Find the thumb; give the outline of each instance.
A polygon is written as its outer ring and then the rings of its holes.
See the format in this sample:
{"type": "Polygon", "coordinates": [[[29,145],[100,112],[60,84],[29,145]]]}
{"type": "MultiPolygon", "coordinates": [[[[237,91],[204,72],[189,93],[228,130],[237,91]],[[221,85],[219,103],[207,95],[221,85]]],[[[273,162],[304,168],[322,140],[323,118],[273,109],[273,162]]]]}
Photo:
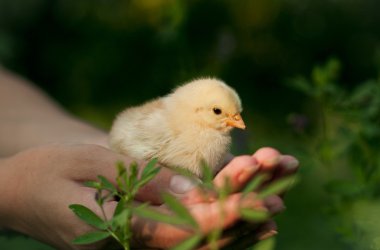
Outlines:
{"type": "MultiPolygon", "coordinates": [[[[117,162],[123,162],[125,167],[128,169],[130,165],[135,160],[127,156],[119,154],[105,148],[91,145],[89,146],[81,147],[80,164],[75,166],[75,169],[71,168],[70,174],[77,182],[92,181],[97,180],[97,176],[103,176],[116,186],[117,168],[116,169],[117,162]]],[[[158,173],[152,180],[142,187],[139,190],[135,199],[142,202],[149,202],[153,204],[162,204],[161,194],[167,192],[179,198],[183,196],[188,191],[195,187],[198,181],[183,176],[168,168],[162,167],[158,173]]],[[[139,172],[143,170],[147,163],[144,161],[137,161],[139,172]]]]}
{"type": "Polygon", "coordinates": [[[157,175],[149,182],[146,185],[139,189],[137,196],[135,197],[137,201],[145,202],[149,201],[153,204],[158,205],[163,203],[161,197],[163,193],[169,193],[173,195],[178,198],[184,197],[186,193],[194,188],[198,183],[196,179],[191,179],[177,173],[169,168],[161,167],[161,169],[157,175]]]}

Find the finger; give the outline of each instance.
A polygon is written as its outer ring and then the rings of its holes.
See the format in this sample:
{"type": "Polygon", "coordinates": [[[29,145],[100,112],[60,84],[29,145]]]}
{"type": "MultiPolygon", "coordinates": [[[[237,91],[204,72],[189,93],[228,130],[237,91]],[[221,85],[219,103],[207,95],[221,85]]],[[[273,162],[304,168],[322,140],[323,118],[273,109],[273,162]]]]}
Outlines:
{"type": "Polygon", "coordinates": [[[263,170],[272,170],[279,165],[279,164],[281,160],[281,155],[279,151],[273,148],[269,147],[263,147],[258,150],[253,154],[253,158],[255,158],[260,166],[263,170]]]}
{"type": "MultiPolygon", "coordinates": [[[[214,179],[214,185],[216,189],[221,189],[228,186],[230,192],[234,192],[238,191],[243,188],[246,184],[252,177],[259,168],[256,161],[253,157],[246,155],[242,155],[234,158],[218,173],[214,179]]],[[[216,192],[199,188],[194,188],[183,196],[181,200],[186,204],[193,204],[205,202],[211,202],[216,200],[217,196],[216,192]]]]}
{"type": "MultiPolygon", "coordinates": [[[[221,211],[220,203],[216,202],[212,204],[204,204],[192,207],[191,211],[196,220],[205,234],[209,233],[217,227],[224,228],[230,227],[239,217],[239,208],[244,207],[259,210],[267,209],[270,213],[278,213],[282,208],[282,200],[278,197],[272,196],[263,201],[252,199],[253,195],[245,200],[241,200],[239,195],[235,195],[224,203],[224,209],[221,211]]],[[[184,228],[147,220],[140,218],[134,218],[133,227],[133,231],[136,235],[134,242],[140,246],[165,247],[165,244],[172,246],[191,236],[192,232],[184,228]]],[[[273,225],[265,223],[266,226],[260,226],[258,229],[256,224],[251,223],[249,229],[251,233],[256,228],[256,241],[270,236],[270,234],[274,235],[275,231],[273,225]]],[[[109,201],[102,205],[107,219],[111,218],[117,205],[117,201],[109,201]]],[[[225,245],[237,236],[241,236],[247,233],[241,228],[238,235],[226,235],[217,243],[221,246],[225,245]]],[[[101,216],[100,211],[95,208],[95,212],[101,216]]],[[[252,242],[252,234],[250,237],[252,242]]],[[[248,229],[243,229],[248,232],[248,229]]]]}
{"type": "MultiPolygon", "coordinates": [[[[76,161],[70,163],[65,172],[70,178],[80,183],[84,183],[86,181],[97,181],[99,175],[103,176],[117,187],[116,181],[117,173],[117,164],[121,162],[128,169],[130,165],[134,160],[127,156],[118,154],[103,147],[94,145],[78,145],[70,148],[70,157],[74,154],[76,161]]],[[[137,200],[142,201],[148,201],[154,204],[162,204],[161,194],[167,192],[172,194],[177,197],[180,197],[197,185],[197,182],[182,176],[167,168],[162,167],[157,175],[153,179],[140,189],[136,197],[137,200]]],[[[138,161],[137,163],[140,174],[148,162],[138,161]]]]}
{"type": "Polygon", "coordinates": [[[222,163],[218,166],[216,167],[215,172],[216,174],[220,172],[224,167],[225,166],[230,162],[231,162],[231,159],[232,161],[234,157],[235,156],[230,153],[229,153],[227,154],[226,154],[224,158],[222,163]]]}
{"type": "Polygon", "coordinates": [[[279,165],[274,174],[274,179],[278,179],[283,177],[288,176],[297,172],[299,166],[299,162],[295,157],[288,155],[282,155],[280,160],[279,165]]]}
{"type": "Polygon", "coordinates": [[[276,150],[272,148],[267,147],[265,148],[261,148],[252,156],[257,159],[257,160],[264,171],[270,171],[270,178],[261,186],[264,186],[276,180],[295,173],[298,169],[299,164],[298,160],[294,157],[290,155],[282,155],[276,150]]]}
{"type": "Polygon", "coordinates": [[[198,186],[194,188],[188,192],[182,197],[181,198],[181,202],[187,205],[190,205],[200,203],[208,203],[216,201],[218,197],[217,191],[204,188],[198,186]]]}
{"type": "Polygon", "coordinates": [[[259,169],[259,166],[257,161],[255,158],[248,155],[242,155],[244,156],[239,156],[232,159],[217,175],[214,179],[214,184],[216,188],[222,188],[229,184],[232,192],[234,192],[242,189],[246,184],[254,175],[259,169]]]}
{"type": "Polygon", "coordinates": [[[277,214],[285,210],[286,207],[285,206],[283,201],[280,197],[276,195],[272,195],[264,199],[263,203],[264,205],[267,209],[270,214],[273,215],[277,214]]]}
{"type": "Polygon", "coordinates": [[[140,188],[135,198],[136,200],[144,202],[148,200],[152,204],[158,205],[163,203],[162,198],[162,193],[169,193],[173,195],[178,198],[185,197],[187,192],[191,190],[195,190],[195,187],[199,184],[199,180],[190,178],[176,173],[168,168],[162,167],[158,174],[149,182],[144,186],[140,188]]]}
{"type": "Polygon", "coordinates": [[[264,240],[274,236],[278,234],[277,227],[277,225],[274,220],[270,220],[266,222],[258,227],[256,231],[257,232],[256,235],[257,240],[264,240]]]}
{"type": "MultiPolygon", "coordinates": [[[[286,177],[289,176],[294,175],[298,171],[299,163],[297,159],[295,157],[287,155],[283,155],[280,163],[278,168],[274,171],[271,179],[262,186],[268,185],[267,184],[286,177]]],[[[286,190],[279,194],[282,198],[285,195],[286,191],[286,190]]]]}
{"type": "Polygon", "coordinates": [[[275,235],[277,232],[277,224],[272,220],[270,220],[258,225],[242,221],[237,224],[232,228],[226,231],[223,235],[221,243],[222,249],[246,249],[252,246],[257,243],[257,242],[275,235]]]}
{"type": "Polygon", "coordinates": [[[271,177],[261,186],[263,187],[275,181],[280,179],[291,175],[296,173],[298,169],[299,165],[299,164],[298,160],[294,157],[289,155],[282,155],[279,162],[278,166],[274,169],[272,171],[271,177]]]}
{"type": "MultiPolygon", "coordinates": [[[[227,186],[230,188],[229,192],[235,192],[241,190],[252,178],[259,170],[259,165],[255,158],[247,155],[244,155],[233,158],[227,166],[215,177],[214,182],[215,187],[221,189],[227,186]]],[[[217,196],[215,192],[211,192],[206,190],[194,189],[187,193],[185,197],[182,198],[182,201],[187,204],[193,204],[203,202],[210,202],[216,200],[217,196]]]]}
{"type": "MultiPolygon", "coordinates": [[[[257,200],[241,201],[241,195],[236,194],[230,196],[224,201],[223,206],[218,202],[197,204],[189,206],[190,212],[199,225],[201,232],[206,235],[215,229],[222,229],[230,227],[240,219],[240,208],[242,207],[246,208],[261,209],[263,208],[263,202],[257,200]]],[[[180,226],[176,226],[148,220],[141,218],[134,218],[133,223],[133,230],[138,238],[137,241],[146,246],[162,248],[166,249],[179,243],[194,234],[193,231],[180,226]]]]}

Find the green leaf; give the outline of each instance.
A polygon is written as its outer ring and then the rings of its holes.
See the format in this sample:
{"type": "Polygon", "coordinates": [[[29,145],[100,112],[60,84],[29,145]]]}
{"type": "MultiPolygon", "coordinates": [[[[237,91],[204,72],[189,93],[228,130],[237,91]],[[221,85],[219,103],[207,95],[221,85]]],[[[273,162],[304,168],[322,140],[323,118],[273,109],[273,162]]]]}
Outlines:
{"type": "Polygon", "coordinates": [[[87,181],[83,183],[85,184],[84,185],[87,187],[93,188],[95,189],[99,189],[101,188],[101,184],[99,182],[95,181],[87,181]]]}
{"type": "Polygon", "coordinates": [[[307,95],[312,96],[314,95],[314,89],[313,87],[305,78],[301,77],[297,77],[293,79],[292,78],[289,82],[288,80],[288,85],[289,85],[295,89],[302,92],[307,95]]]}
{"type": "Polygon", "coordinates": [[[143,218],[150,219],[155,221],[169,224],[174,225],[186,225],[187,221],[178,216],[174,216],[171,214],[165,214],[154,209],[150,208],[149,208],[145,205],[141,206],[140,206],[133,209],[134,214],[143,218]]]}
{"type": "Polygon", "coordinates": [[[266,187],[258,194],[258,198],[261,199],[263,199],[269,196],[274,195],[280,194],[288,189],[296,182],[297,178],[296,176],[290,176],[278,180],[266,187]]]}
{"type": "Polygon", "coordinates": [[[115,216],[119,214],[124,210],[125,206],[124,207],[125,203],[125,198],[122,197],[119,201],[115,209],[113,217],[114,216],[115,216]]]}
{"type": "Polygon", "coordinates": [[[231,178],[229,176],[225,176],[224,179],[224,183],[222,187],[216,189],[217,192],[219,196],[218,196],[220,200],[224,200],[225,199],[232,193],[232,189],[231,178]]]}
{"type": "Polygon", "coordinates": [[[124,209],[124,210],[117,215],[116,215],[112,218],[111,223],[114,229],[115,228],[124,227],[126,224],[130,215],[131,211],[126,209],[124,209]]]}
{"type": "Polygon", "coordinates": [[[78,204],[71,204],[69,207],[79,218],[88,224],[97,228],[103,230],[107,228],[107,225],[105,221],[104,221],[97,215],[92,211],[86,207],[82,205],[78,204]]]}
{"type": "Polygon", "coordinates": [[[266,211],[255,210],[249,209],[242,209],[241,208],[240,213],[243,219],[254,222],[261,222],[266,220],[270,218],[270,216],[268,212],[266,211]]]}
{"type": "Polygon", "coordinates": [[[106,231],[97,231],[95,232],[91,232],[80,236],[76,238],[71,242],[74,244],[80,245],[83,244],[90,244],[104,239],[110,236],[110,233],[106,231]]]}
{"type": "Polygon", "coordinates": [[[127,185],[128,191],[134,190],[133,189],[137,182],[138,178],[137,179],[138,173],[138,166],[136,162],[132,162],[129,167],[129,174],[125,176],[125,181],[127,185]]]}
{"type": "Polygon", "coordinates": [[[246,186],[243,191],[243,194],[246,195],[249,193],[254,191],[259,187],[268,179],[269,175],[267,174],[259,174],[249,182],[246,186]]]}
{"type": "Polygon", "coordinates": [[[191,226],[191,227],[196,229],[199,227],[198,224],[190,213],[188,209],[179,201],[173,196],[167,193],[166,192],[163,196],[163,199],[165,203],[177,216],[181,218],[185,221],[187,225],[191,226]]]}
{"type": "Polygon", "coordinates": [[[198,244],[199,244],[202,239],[202,236],[198,234],[195,235],[183,241],[174,247],[172,248],[169,249],[171,250],[190,250],[195,249],[198,244]]]}
{"type": "Polygon", "coordinates": [[[201,168],[202,174],[202,179],[203,183],[207,186],[212,186],[213,184],[213,180],[214,176],[211,168],[210,168],[205,160],[202,160],[201,168]]]}
{"type": "Polygon", "coordinates": [[[96,193],[96,201],[97,203],[100,207],[103,206],[105,199],[105,198],[106,197],[102,196],[102,192],[101,189],[98,189],[96,193]]]}
{"type": "Polygon", "coordinates": [[[161,169],[160,167],[156,167],[157,161],[157,159],[154,159],[150,161],[143,170],[140,178],[137,182],[133,188],[134,188],[133,192],[134,194],[138,192],[138,189],[142,187],[148,183],[150,181],[158,174],[161,169]]]}
{"type": "Polygon", "coordinates": [[[117,190],[113,184],[103,176],[99,175],[98,178],[99,179],[101,183],[104,188],[105,189],[111,191],[113,193],[117,193],[117,190]]]}
{"type": "Polygon", "coordinates": [[[137,193],[138,189],[144,186],[156,176],[160,170],[158,167],[157,169],[156,169],[149,174],[151,175],[147,175],[145,176],[139,180],[138,181],[135,186],[136,191],[137,193]]]}
{"type": "Polygon", "coordinates": [[[154,159],[150,160],[143,170],[141,174],[141,178],[145,178],[145,176],[150,176],[152,172],[155,172],[157,168],[156,167],[158,160],[157,158],[152,158],[154,159]]]}
{"type": "Polygon", "coordinates": [[[333,193],[341,195],[343,197],[352,197],[356,195],[359,195],[364,190],[366,186],[365,186],[359,182],[358,182],[351,180],[344,180],[336,179],[327,183],[325,187],[326,189],[329,193],[333,193]]]}
{"type": "Polygon", "coordinates": [[[117,168],[117,176],[116,181],[119,188],[121,190],[125,191],[126,189],[125,177],[127,173],[126,170],[124,163],[120,161],[118,161],[116,166],[117,168]]]}

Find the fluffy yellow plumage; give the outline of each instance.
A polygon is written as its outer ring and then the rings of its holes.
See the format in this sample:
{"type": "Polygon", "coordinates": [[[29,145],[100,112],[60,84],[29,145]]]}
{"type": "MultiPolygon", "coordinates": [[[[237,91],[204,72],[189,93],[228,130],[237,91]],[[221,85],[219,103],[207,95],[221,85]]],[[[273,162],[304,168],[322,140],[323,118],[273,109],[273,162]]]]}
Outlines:
{"type": "Polygon", "coordinates": [[[203,160],[214,170],[222,163],[227,152],[231,141],[230,132],[233,127],[244,129],[245,125],[240,115],[242,110],[240,98],[234,90],[223,82],[213,78],[202,78],[190,82],[179,87],[170,94],[137,107],[128,108],[119,114],[115,120],[110,133],[110,146],[113,150],[137,159],[149,160],[153,158],[158,158],[159,162],[165,166],[186,168],[198,176],[202,175],[201,166],[203,160]]]}

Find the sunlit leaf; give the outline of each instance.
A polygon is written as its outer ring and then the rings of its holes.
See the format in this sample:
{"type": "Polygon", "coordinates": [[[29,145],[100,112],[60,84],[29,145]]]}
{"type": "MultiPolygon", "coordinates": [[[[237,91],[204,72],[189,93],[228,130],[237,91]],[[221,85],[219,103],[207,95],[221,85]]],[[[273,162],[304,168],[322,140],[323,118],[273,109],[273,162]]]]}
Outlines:
{"type": "Polygon", "coordinates": [[[231,180],[230,176],[225,176],[223,186],[217,189],[218,194],[220,199],[224,199],[230,195],[232,191],[232,187],[231,180]]]}
{"type": "Polygon", "coordinates": [[[271,217],[267,211],[263,211],[250,209],[242,209],[241,208],[240,213],[243,219],[254,222],[261,222],[266,220],[271,217]]]}
{"type": "Polygon", "coordinates": [[[161,222],[174,225],[186,225],[187,221],[182,218],[178,216],[174,216],[170,214],[165,214],[154,209],[150,208],[146,206],[140,206],[133,209],[133,212],[137,215],[143,218],[150,219],[159,222],[161,222]]]}
{"type": "Polygon", "coordinates": [[[101,187],[101,184],[99,182],[95,181],[88,181],[84,182],[84,185],[87,187],[98,189],[102,188],[101,187]]]}
{"type": "Polygon", "coordinates": [[[113,227],[123,227],[126,223],[131,213],[132,212],[128,209],[124,209],[123,211],[116,215],[112,218],[111,223],[113,227]]]}
{"type": "Polygon", "coordinates": [[[134,188],[134,193],[137,193],[138,189],[142,187],[148,183],[150,181],[158,174],[161,169],[160,167],[156,167],[157,161],[157,159],[152,159],[154,160],[151,160],[143,170],[143,171],[139,180],[138,180],[133,188],[134,188]]]}
{"type": "Polygon", "coordinates": [[[202,239],[202,236],[198,234],[195,235],[183,241],[174,247],[172,248],[169,249],[171,250],[190,250],[195,249],[198,244],[199,244],[202,239]]]}
{"type": "Polygon", "coordinates": [[[150,160],[143,170],[141,174],[141,178],[145,178],[145,176],[147,176],[151,175],[151,173],[156,171],[157,167],[156,166],[158,161],[157,158],[153,158],[155,159],[150,160]]]}
{"type": "Polygon", "coordinates": [[[138,170],[138,166],[136,162],[132,162],[129,167],[128,171],[128,175],[125,176],[125,181],[127,185],[128,190],[132,190],[135,185],[137,182],[138,170]]]}
{"type": "Polygon", "coordinates": [[[125,166],[123,162],[119,161],[116,166],[117,168],[117,172],[118,172],[116,180],[118,186],[120,190],[126,190],[126,186],[125,179],[126,174],[127,174],[125,166]]]}
{"type": "Polygon", "coordinates": [[[113,193],[117,193],[117,190],[113,184],[103,176],[99,175],[98,178],[100,181],[104,189],[105,189],[112,192],[113,193]]]}
{"type": "Polygon", "coordinates": [[[82,205],[78,204],[71,204],[69,207],[79,218],[88,224],[93,226],[99,229],[106,229],[107,227],[107,225],[105,221],[104,221],[97,215],[92,211],[86,207],[82,205]]]}
{"type": "Polygon", "coordinates": [[[245,195],[256,190],[259,187],[267,180],[269,176],[266,174],[259,174],[249,182],[246,186],[243,191],[244,196],[245,195]]]}
{"type": "Polygon", "coordinates": [[[104,239],[110,236],[110,233],[105,231],[98,231],[96,232],[91,232],[80,236],[73,240],[72,243],[75,244],[79,245],[82,244],[90,244],[104,239]]]}

